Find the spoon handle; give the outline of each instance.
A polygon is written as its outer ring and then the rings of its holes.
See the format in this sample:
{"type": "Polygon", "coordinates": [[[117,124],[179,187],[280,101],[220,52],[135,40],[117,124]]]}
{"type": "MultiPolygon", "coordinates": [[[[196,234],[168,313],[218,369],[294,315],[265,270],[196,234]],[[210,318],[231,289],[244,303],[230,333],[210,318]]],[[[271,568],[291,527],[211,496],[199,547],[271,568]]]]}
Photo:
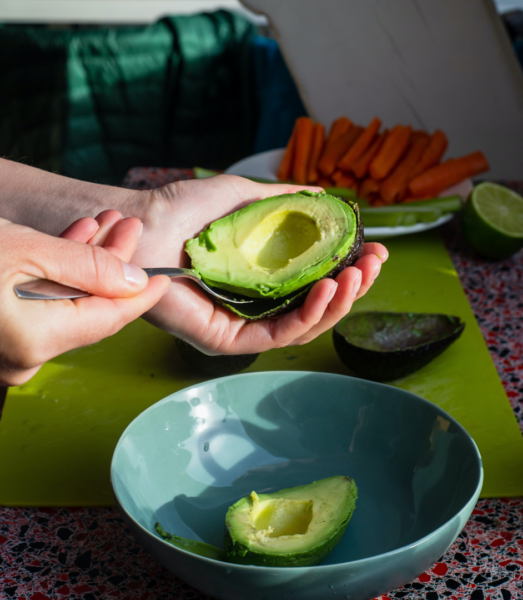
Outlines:
{"type": "MultiPolygon", "coordinates": [[[[48,280],[41,279],[31,281],[22,283],[14,287],[15,292],[18,297],[23,299],[44,300],[72,299],[90,296],[87,292],[48,280]]],[[[193,279],[198,279],[190,270],[179,268],[144,268],[149,278],[156,275],[166,275],[173,279],[179,277],[187,277],[193,279]]]]}

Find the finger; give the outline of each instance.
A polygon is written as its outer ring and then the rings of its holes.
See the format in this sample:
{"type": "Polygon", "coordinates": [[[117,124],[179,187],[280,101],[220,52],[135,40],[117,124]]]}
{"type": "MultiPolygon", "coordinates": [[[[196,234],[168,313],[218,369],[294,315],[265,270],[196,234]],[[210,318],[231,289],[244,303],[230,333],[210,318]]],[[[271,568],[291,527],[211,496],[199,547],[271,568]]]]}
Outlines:
{"type": "Polygon", "coordinates": [[[341,272],[336,278],[337,288],[335,294],[329,304],[323,315],[322,319],[304,335],[293,341],[292,345],[299,345],[307,343],[331,328],[342,319],[345,315],[349,313],[356,298],[362,282],[362,272],[355,267],[348,267],[341,272]]]}
{"type": "Polygon", "coordinates": [[[356,297],[358,299],[364,296],[377,278],[381,270],[382,261],[375,255],[373,254],[369,254],[357,260],[354,267],[360,270],[362,274],[362,282],[356,297]]]}
{"type": "Polygon", "coordinates": [[[216,178],[227,178],[228,182],[232,184],[237,190],[240,196],[246,199],[253,199],[253,200],[266,198],[271,196],[292,193],[307,190],[315,192],[322,192],[323,188],[316,186],[306,186],[283,183],[267,184],[254,182],[246,178],[230,175],[221,175],[216,178]]]}
{"type": "Polygon", "coordinates": [[[303,336],[320,321],[337,288],[336,282],[331,279],[324,279],[313,286],[307,296],[303,305],[299,308],[282,316],[276,320],[262,320],[247,324],[243,329],[240,336],[235,340],[235,346],[249,345],[249,339],[258,339],[260,345],[256,351],[260,352],[277,347],[283,347],[291,344],[294,340],[303,336]]]}
{"type": "Polygon", "coordinates": [[[83,243],[87,243],[90,238],[95,234],[99,227],[98,221],[90,217],[85,217],[80,219],[79,219],[73,223],[60,234],[60,238],[66,239],[83,243]]]}
{"type": "Polygon", "coordinates": [[[12,364],[0,366],[7,372],[17,370],[23,375],[54,357],[72,349],[95,343],[117,332],[124,326],[137,318],[156,304],[169,287],[170,279],[165,276],[157,276],[150,279],[145,289],[133,297],[111,299],[93,296],[74,300],[47,301],[31,307],[18,300],[20,313],[29,322],[37,322],[39,331],[36,341],[22,332],[17,341],[16,347],[10,356],[12,364]]]}
{"type": "Polygon", "coordinates": [[[115,224],[108,232],[103,245],[104,249],[116,256],[125,261],[129,261],[133,255],[137,247],[140,237],[142,229],[142,222],[136,218],[124,218],[115,224]]]}
{"type": "Polygon", "coordinates": [[[99,226],[98,229],[88,242],[92,245],[104,246],[104,243],[107,237],[114,225],[123,219],[123,215],[118,211],[110,209],[102,212],[96,216],[96,220],[99,226]]]}
{"type": "Polygon", "coordinates": [[[147,286],[148,278],[145,272],[137,266],[123,261],[106,250],[100,247],[40,234],[32,237],[31,245],[26,248],[26,264],[23,269],[26,275],[47,279],[86,291],[94,295],[110,298],[127,297],[135,295],[141,291],[147,286]]]}
{"type": "Polygon", "coordinates": [[[357,261],[354,266],[345,269],[335,278],[338,286],[335,294],[321,320],[304,335],[297,339],[291,344],[296,345],[307,343],[331,328],[350,312],[353,302],[363,296],[369,289],[380,272],[382,262],[375,254],[368,254],[357,261]]]}
{"type": "Polygon", "coordinates": [[[382,263],[388,259],[389,255],[387,248],[381,244],[376,242],[368,242],[363,245],[361,257],[370,254],[374,254],[379,258],[382,263]]]}
{"type": "MultiPolygon", "coordinates": [[[[60,330],[62,347],[59,353],[82,346],[95,343],[119,331],[122,327],[136,319],[156,305],[168,289],[171,283],[169,278],[163,275],[150,278],[146,287],[142,292],[132,297],[111,299],[94,296],[75,300],[70,308],[67,317],[62,314],[60,320],[62,324],[60,330]],[[68,335],[64,335],[64,330],[68,331],[68,335]],[[64,322],[68,327],[63,327],[64,322]]],[[[53,339],[50,334],[49,339],[53,339]]]]}
{"type": "Polygon", "coordinates": [[[197,290],[192,290],[190,284],[176,284],[152,313],[146,313],[145,318],[153,324],[162,323],[166,314],[177,314],[176,327],[169,332],[188,340],[199,349],[208,354],[236,354],[261,352],[290,344],[295,338],[305,334],[314,324],[320,320],[332,294],[336,288],[336,283],[329,279],[316,283],[309,293],[303,306],[275,320],[264,319],[259,321],[248,322],[217,305],[197,290]]]}

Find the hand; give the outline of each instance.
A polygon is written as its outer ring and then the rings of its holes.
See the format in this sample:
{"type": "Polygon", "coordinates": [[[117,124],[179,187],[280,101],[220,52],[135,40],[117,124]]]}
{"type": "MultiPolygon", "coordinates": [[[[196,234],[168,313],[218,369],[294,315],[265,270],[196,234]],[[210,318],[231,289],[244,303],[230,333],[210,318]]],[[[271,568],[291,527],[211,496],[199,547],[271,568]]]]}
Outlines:
{"type": "Polygon", "coordinates": [[[65,231],[62,240],[0,218],[0,253],[2,260],[0,267],[0,385],[19,385],[31,378],[44,362],[68,350],[98,341],[114,333],[149,309],[159,300],[170,284],[170,280],[162,276],[148,279],[143,270],[127,263],[136,248],[141,228],[140,220],[134,218],[124,219],[117,211],[106,211],[96,219],[88,218],[80,219],[65,231]],[[94,296],[73,300],[32,301],[17,298],[13,290],[14,286],[32,278],[45,278],[90,292],[94,296]]]}
{"type": "MultiPolygon", "coordinates": [[[[177,280],[158,304],[144,316],[151,323],[183,339],[207,354],[233,354],[254,353],[289,345],[305,344],[333,326],[350,311],[353,302],[365,294],[379,273],[382,263],[389,257],[386,248],[378,243],[365,244],[361,258],[354,265],[343,270],[335,279],[325,279],[316,283],[309,293],[303,306],[278,318],[248,322],[214,303],[192,282],[177,280]]],[[[207,179],[176,182],[155,190],[141,193],[141,200],[132,206],[127,205],[126,210],[140,218],[144,224],[144,232],[132,261],[143,267],[189,267],[188,258],[184,251],[185,242],[196,235],[211,222],[252,202],[269,196],[309,189],[320,192],[319,188],[280,184],[269,185],[255,183],[243,178],[227,175],[207,179]]]]}

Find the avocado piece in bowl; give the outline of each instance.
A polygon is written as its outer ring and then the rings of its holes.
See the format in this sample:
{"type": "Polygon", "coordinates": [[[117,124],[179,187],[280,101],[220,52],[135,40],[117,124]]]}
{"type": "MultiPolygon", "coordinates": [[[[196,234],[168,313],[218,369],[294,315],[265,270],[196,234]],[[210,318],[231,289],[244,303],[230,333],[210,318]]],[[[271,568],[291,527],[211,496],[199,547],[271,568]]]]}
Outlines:
{"type": "Polygon", "coordinates": [[[251,321],[289,311],[303,302],[310,287],[317,281],[326,277],[334,277],[344,268],[354,263],[361,254],[363,242],[363,228],[357,204],[325,193],[303,192],[270,197],[253,203],[212,223],[196,237],[188,241],[185,248],[191,259],[193,269],[207,285],[230,297],[254,300],[250,304],[234,305],[218,300],[224,307],[251,321]]]}
{"type": "Polygon", "coordinates": [[[226,516],[226,531],[224,547],[229,561],[235,563],[279,567],[306,566],[319,564],[334,548],[341,539],[354,510],[357,497],[357,487],[353,480],[345,476],[335,476],[297,487],[284,489],[273,493],[259,494],[253,492],[230,507],[226,516]]]}
{"type": "Polygon", "coordinates": [[[187,342],[179,338],[176,338],[176,345],[180,355],[185,362],[194,370],[213,377],[218,377],[235,374],[245,369],[253,363],[260,353],[236,355],[225,355],[209,356],[200,351],[187,342]]]}
{"type": "Polygon", "coordinates": [[[333,339],[335,348],[342,362],[358,376],[377,381],[389,381],[406,376],[424,367],[458,339],[465,327],[465,323],[458,317],[444,314],[432,313],[390,312],[369,311],[350,314],[339,322],[333,329],[333,339]]]}

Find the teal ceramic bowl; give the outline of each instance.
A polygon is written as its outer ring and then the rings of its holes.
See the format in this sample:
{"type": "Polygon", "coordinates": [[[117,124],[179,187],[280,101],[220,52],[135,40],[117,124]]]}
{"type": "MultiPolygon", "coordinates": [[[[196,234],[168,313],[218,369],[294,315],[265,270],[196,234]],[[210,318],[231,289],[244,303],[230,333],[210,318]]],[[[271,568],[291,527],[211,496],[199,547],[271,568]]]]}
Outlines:
{"type": "Polygon", "coordinates": [[[243,374],[216,379],[179,391],[148,408],[129,425],[118,442],[110,469],[115,498],[126,522],[142,546],[177,577],[212,597],[225,600],[297,599],[302,600],[370,599],[406,583],[423,572],[445,552],[468,521],[481,489],[483,475],[480,456],[473,440],[453,418],[431,403],[401,389],[340,375],[306,372],[267,372],[243,374]],[[252,491],[265,492],[306,484],[334,475],[347,475],[355,479],[359,492],[357,507],[341,542],[321,566],[288,568],[235,565],[195,555],[164,542],[153,529],[158,520],[168,532],[222,547],[225,515],[229,506],[252,491]]]}

